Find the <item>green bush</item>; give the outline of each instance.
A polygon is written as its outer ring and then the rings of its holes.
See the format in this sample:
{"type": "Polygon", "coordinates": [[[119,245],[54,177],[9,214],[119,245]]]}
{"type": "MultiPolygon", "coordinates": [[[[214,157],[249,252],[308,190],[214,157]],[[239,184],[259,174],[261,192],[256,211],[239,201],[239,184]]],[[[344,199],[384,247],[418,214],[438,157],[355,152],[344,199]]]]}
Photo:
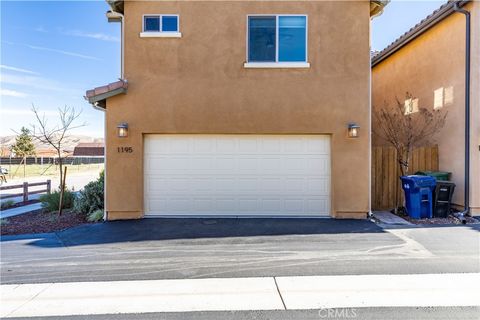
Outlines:
{"type": "Polygon", "coordinates": [[[87,219],[90,222],[97,222],[103,220],[103,216],[104,214],[103,210],[97,210],[93,212],[88,214],[87,219]]]}
{"type": "Polygon", "coordinates": [[[102,170],[98,179],[87,184],[84,189],[79,192],[79,196],[75,199],[74,210],[80,213],[89,214],[99,210],[103,211],[104,205],[104,174],[102,170]]]}
{"type": "MultiPolygon", "coordinates": [[[[58,211],[60,202],[60,190],[57,190],[49,194],[41,195],[39,199],[42,205],[42,208],[47,211],[50,212],[58,211]]],[[[72,208],[74,203],[75,195],[72,191],[66,189],[64,193],[63,199],[63,203],[62,208],[64,209],[68,209],[72,208]]]]}

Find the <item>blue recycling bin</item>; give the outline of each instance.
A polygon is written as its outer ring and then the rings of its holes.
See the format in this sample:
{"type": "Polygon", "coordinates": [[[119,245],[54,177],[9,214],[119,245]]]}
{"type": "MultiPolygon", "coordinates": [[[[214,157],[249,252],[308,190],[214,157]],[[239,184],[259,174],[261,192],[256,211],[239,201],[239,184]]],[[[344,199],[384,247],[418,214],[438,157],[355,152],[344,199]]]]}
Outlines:
{"type": "Polygon", "coordinates": [[[409,216],[415,219],[428,218],[433,218],[433,194],[436,184],[436,178],[429,176],[412,175],[408,176],[401,176],[402,185],[405,195],[406,210],[409,216]]]}

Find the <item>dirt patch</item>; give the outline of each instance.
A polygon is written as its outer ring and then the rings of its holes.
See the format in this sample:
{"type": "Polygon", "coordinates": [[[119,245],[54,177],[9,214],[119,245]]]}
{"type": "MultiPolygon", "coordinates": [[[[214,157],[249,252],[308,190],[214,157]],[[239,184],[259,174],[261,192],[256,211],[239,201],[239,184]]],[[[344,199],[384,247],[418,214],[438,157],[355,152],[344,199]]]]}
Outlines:
{"type": "Polygon", "coordinates": [[[1,235],[12,235],[38,233],[47,233],[59,231],[72,227],[88,223],[91,223],[86,220],[86,215],[77,213],[70,211],[63,212],[62,216],[59,216],[58,213],[51,213],[43,212],[43,210],[38,210],[33,212],[3,219],[2,220],[0,230],[1,235]]]}

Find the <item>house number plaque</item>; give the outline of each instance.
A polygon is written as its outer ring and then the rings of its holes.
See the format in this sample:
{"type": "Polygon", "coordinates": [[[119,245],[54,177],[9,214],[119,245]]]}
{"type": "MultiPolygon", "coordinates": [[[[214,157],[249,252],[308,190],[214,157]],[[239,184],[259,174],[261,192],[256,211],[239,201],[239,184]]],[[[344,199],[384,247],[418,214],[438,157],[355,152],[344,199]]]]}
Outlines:
{"type": "Polygon", "coordinates": [[[124,146],[126,147],[117,147],[117,152],[120,153],[132,153],[133,151],[133,147],[129,146],[124,146]]]}

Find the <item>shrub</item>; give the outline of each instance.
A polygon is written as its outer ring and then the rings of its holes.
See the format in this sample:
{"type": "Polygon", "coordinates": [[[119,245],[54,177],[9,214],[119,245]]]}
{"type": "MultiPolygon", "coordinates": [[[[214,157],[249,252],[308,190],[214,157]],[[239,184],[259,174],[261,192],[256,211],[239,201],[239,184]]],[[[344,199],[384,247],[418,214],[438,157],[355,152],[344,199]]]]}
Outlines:
{"type": "MultiPolygon", "coordinates": [[[[60,202],[60,190],[57,190],[49,194],[41,195],[39,199],[42,205],[42,208],[47,211],[50,212],[58,211],[60,202]]],[[[72,208],[74,203],[75,195],[72,191],[66,189],[64,192],[62,209],[68,209],[72,208]]]]}
{"type": "Polygon", "coordinates": [[[90,222],[97,222],[103,220],[103,216],[104,214],[103,210],[97,210],[93,212],[88,214],[87,219],[90,222]]]}
{"type": "Polygon", "coordinates": [[[11,200],[7,200],[1,203],[1,210],[4,210],[9,208],[13,206],[14,204],[15,206],[15,201],[10,199],[11,200]]]}
{"type": "MultiPolygon", "coordinates": [[[[99,210],[103,211],[104,205],[104,174],[102,170],[98,179],[87,184],[84,189],[79,192],[79,196],[75,199],[74,210],[80,213],[89,214],[99,210]]],[[[103,218],[103,212],[102,215],[103,218]]]]}

